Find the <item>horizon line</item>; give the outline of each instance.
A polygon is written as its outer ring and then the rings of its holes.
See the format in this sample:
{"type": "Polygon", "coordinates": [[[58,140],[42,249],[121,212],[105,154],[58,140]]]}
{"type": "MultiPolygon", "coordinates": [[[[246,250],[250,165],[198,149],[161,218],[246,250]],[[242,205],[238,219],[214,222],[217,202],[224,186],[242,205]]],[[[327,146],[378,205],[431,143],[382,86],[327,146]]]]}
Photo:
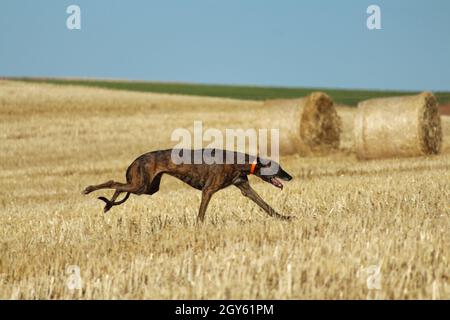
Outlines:
{"type": "Polygon", "coordinates": [[[163,81],[139,79],[120,78],[98,77],[73,77],[59,76],[55,77],[29,76],[0,76],[0,79],[5,80],[34,80],[43,81],[50,80],[73,81],[101,81],[115,83],[123,82],[136,83],[161,84],[170,85],[190,85],[201,86],[224,87],[234,87],[255,88],[259,88],[263,89],[267,88],[291,90],[301,89],[310,90],[310,89],[314,90],[359,91],[382,92],[409,92],[413,93],[418,92],[429,91],[439,93],[450,93],[450,91],[416,89],[393,89],[371,88],[360,88],[338,87],[292,86],[288,85],[284,86],[280,85],[264,85],[260,84],[218,83],[194,82],[174,81],[163,81]]]}

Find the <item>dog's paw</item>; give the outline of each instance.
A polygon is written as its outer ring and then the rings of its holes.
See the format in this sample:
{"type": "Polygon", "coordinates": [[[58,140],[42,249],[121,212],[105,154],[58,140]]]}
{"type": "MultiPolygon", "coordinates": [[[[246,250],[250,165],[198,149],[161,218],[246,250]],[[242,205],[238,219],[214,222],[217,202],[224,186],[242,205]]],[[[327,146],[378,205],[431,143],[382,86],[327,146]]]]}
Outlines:
{"type": "Polygon", "coordinates": [[[82,194],[86,195],[92,192],[93,190],[94,189],[90,186],[88,187],[86,187],[82,192],[82,194]]]}
{"type": "Polygon", "coordinates": [[[295,216],[283,216],[282,219],[286,221],[292,221],[298,218],[295,216]]]}

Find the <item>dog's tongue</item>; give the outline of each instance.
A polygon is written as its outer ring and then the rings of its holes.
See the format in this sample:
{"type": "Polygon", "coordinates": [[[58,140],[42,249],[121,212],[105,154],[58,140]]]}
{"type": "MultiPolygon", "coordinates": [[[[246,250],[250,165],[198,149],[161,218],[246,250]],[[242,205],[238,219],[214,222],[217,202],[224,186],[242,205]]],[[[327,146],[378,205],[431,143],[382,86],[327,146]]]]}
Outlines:
{"type": "Polygon", "coordinates": [[[271,177],[271,182],[274,186],[278,188],[283,189],[283,185],[277,178],[273,177],[272,179],[271,177]]]}

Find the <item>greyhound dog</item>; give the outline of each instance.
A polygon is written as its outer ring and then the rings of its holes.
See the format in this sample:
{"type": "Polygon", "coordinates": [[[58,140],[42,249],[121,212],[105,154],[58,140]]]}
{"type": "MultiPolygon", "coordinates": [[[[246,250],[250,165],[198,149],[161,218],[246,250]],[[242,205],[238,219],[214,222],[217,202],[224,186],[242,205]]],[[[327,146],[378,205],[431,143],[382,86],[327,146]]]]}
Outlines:
{"type": "Polygon", "coordinates": [[[209,202],[214,193],[231,185],[238,187],[243,195],[251,199],[271,216],[288,221],[291,217],[279,214],[264,201],[251,187],[248,180],[248,175],[254,175],[282,190],[284,186],[277,178],[288,182],[293,178],[279,166],[278,163],[243,153],[214,149],[191,150],[187,149],[169,149],[146,153],[138,157],[128,168],[126,174],[127,183],[109,181],[105,183],[86,187],[82,194],[87,194],[100,189],[116,189],[110,201],[104,197],[97,198],[107,203],[103,212],[108,212],[112,207],[124,203],[132,193],[137,195],[146,194],[151,195],[158,192],[162,175],[167,174],[177,178],[194,188],[202,191],[202,199],[197,219],[202,222],[209,202]],[[187,163],[179,163],[173,160],[173,155],[201,160],[187,163]],[[122,200],[115,202],[120,193],[127,193],[122,200]],[[220,165],[215,160],[219,156],[223,159],[227,159],[226,164],[222,160],[220,165]],[[271,171],[268,175],[265,171],[271,171]]]}

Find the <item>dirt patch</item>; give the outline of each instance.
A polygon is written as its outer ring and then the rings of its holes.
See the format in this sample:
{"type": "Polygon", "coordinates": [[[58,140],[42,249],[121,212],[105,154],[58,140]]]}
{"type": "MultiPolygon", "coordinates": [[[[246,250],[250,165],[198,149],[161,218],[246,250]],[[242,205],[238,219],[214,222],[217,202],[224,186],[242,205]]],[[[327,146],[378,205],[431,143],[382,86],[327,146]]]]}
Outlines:
{"type": "Polygon", "coordinates": [[[439,110],[441,115],[450,115],[450,104],[446,104],[448,105],[443,105],[439,106],[439,110]]]}

